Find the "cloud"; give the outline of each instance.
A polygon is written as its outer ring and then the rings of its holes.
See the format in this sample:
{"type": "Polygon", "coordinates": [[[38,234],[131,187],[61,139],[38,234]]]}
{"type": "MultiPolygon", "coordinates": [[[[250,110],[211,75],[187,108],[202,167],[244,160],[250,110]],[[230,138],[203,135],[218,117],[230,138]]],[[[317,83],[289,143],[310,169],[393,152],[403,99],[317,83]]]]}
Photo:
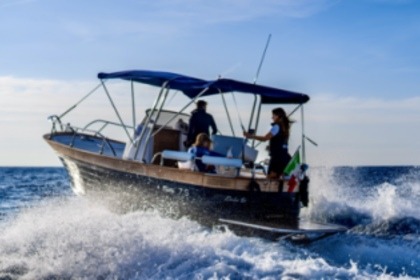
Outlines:
{"type": "Polygon", "coordinates": [[[165,17],[174,19],[187,20],[193,23],[199,22],[216,23],[242,21],[249,20],[266,16],[277,16],[297,18],[308,17],[320,12],[330,7],[339,1],[335,0],[242,0],[223,0],[207,1],[185,0],[166,0],[164,1],[154,1],[152,8],[165,17]]]}
{"type": "Polygon", "coordinates": [[[96,30],[95,32],[94,29],[92,25],[85,23],[80,22],[78,21],[68,20],[66,21],[62,21],[63,29],[73,36],[74,36],[80,39],[84,42],[88,42],[92,41],[95,37],[96,30]]]}
{"type": "Polygon", "coordinates": [[[29,3],[37,1],[35,0],[0,0],[0,7],[7,7],[19,5],[23,5],[29,3]]]}
{"type": "Polygon", "coordinates": [[[307,132],[310,137],[316,139],[320,146],[312,149],[312,160],[318,164],[335,165],[402,165],[419,164],[419,160],[412,155],[420,154],[420,147],[415,139],[420,139],[420,97],[403,98],[399,99],[345,98],[333,96],[320,95],[314,96],[307,110],[307,132]]]}
{"type": "MultiPolygon", "coordinates": [[[[310,102],[304,106],[305,114],[305,134],[319,144],[317,148],[306,141],[307,158],[310,165],[321,166],[354,165],[419,165],[420,161],[416,154],[420,154],[420,146],[416,139],[420,139],[420,97],[403,98],[398,99],[351,97],[341,97],[331,94],[320,94],[311,96],[310,102]]],[[[298,110],[291,118],[297,122],[292,127],[292,133],[289,145],[291,153],[301,144],[301,131],[300,114],[298,110]]],[[[268,132],[271,118],[271,107],[263,107],[258,133],[262,135],[268,132]]],[[[296,107],[283,105],[287,112],[291,112],[296,107]]],[[[249,110],[243,110],[240,112],[249,112],[249,110]]],[[[262,148],[267,145],[263,143],[262,148]]]]}
{"type": "MultiPolygon", "coordinates": [[[[208,1],[186,0],[160,0],[158,1],[139,1],[129,8],[139,10],[135,15],[120,17],[108,15],[103,18],[80,18],[76,21],[72,18],[65,18],[61,19],[62,26],[68,33],[84,41],[92,41],[99,37],[108,38],[116,35],[129,34],[141,34],[167,37],[182,34],[191,29],[204,26],[247,21],[270,16],[289,18],[300,18],[309,17],[333,6],[339,0],[220,0],[208,1]]],[[[108,5],[108,10],[114,7],[108,5]]]]}
{"type": "Polygon", "coordinates": [[[320,95],[312,97],[312,102],[318,105],[316,109],[316,119],[343,124],[346,123],[362,122],[365,124],[387,123],[392,124],[401,122],[410,123],[420,122],[420,116],[419,112],[420,104],[420,97],[416,97],[396,99],[390,99],[368,98],[364,99],[359,97],[336,97],[332,95],[320,95]],[[332,120],[327,120],[330,115],[336,115],[337,117],[332,120]]]}
{"type": "MultiPolygon", "coordinates": [[[[305,107],[306,134],[320,145],[315,147],[307,143],[308,162],[313,165],[383,165],[420,164],[418,157],[412,156],[420,154],[420,147],[417,139],[420,139],[420,97],[397,99],[361,98],[344,98],[331,95],[314,95],[305,107]]],[[[1,151],[0,165],[59,165],[54,154],[42,140],[41,136],[52,128],[46,119],[49,115],[62,113],[78,101],[97,85],[97,82],[30,79],[7,76],[0,78],[1,109],[2,131],[8,131],[0,135],[1,151]]],[[[116,121],[116,117],[103,90],[100,89],[65,117],[64,122],[70,121],[73,125],[83,126],[94,117],[116,121]]],[[[131,111],[129,89],[128,83],[110,83],[108,86],[113,97],[125,120],[131,125],[131,111]]],[[[230,129],[225,116],[223,106],[218,106],[221,101],[219,96],[209,97],[209,110],[214,116],[223,133],[228,133],[230,129]]],[[[240,134],[238,113],[244,123],[249,119],[249,102],[237,96],[239,113],[231,103],[230,114],[238,136],[240,134]]],[[[269,130],[272,106],[263,108],[258,133],[263,134],[269,130]]],[[[290,147],[292,153],[300,143],[301,127],[298,121],[293,126],[290,147]]],[[[138,103],[138,121],[146,108],[152,104],[152,99],[148,100],[141,99],[138,103]]],[[[185,105],[173,100],[169,103],[174,110],[185,105]]],[[[156,92],[149,87],[139,87],[135,91],[145,90],[156,92]]],[[[262,158],[267,156],[263,151],[266,144],[260,145],[262,158]]],[[[291,117],[299,121],[301,115],[297,113],[291,117]]],[[[289,113],[295,106],[284,106],[289,113]]],[[[186,102],[185,97],[178,93],[176,99],[182,98],[186,102]]],[[[227,102],[232,102],[231,98],[227,96],[227,102]]],[[[156,95],[150,94],[151,99],[156,95]]]]}
{"type": "Polygon", "coordinates": [[[0,77],[0,91],[2,95],[1,103],[3,108],[2,113],[9,112],[43,112],[47,113],[49,109],[56,108],[65,108],[65,106],[69,106],[69,103],[63,104],[66,101],[70,102],[70,100],[76,101],[75,94],[73,93],[87,92],[88,87],[93,87],[93,83],[83,82],[67,82],[56,80],[40,79],[22,78],[18,78],[11,76],[0,77]]]}

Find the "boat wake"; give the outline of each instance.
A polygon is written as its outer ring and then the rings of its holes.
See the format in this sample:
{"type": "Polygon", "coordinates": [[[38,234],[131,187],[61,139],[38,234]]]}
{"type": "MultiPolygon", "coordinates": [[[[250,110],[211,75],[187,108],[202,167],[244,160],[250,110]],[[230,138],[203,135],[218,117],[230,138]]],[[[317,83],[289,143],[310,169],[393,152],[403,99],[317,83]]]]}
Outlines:
{"type": "Polygon", "coordinates": [[[335,268],[314,254],[296,252],[295,248],[279,243],[272,243],[262,239],[237,237],[228,230],[221,228],[207,229],[192,221],[184,218],[174,220],[162,217],[159,213],[139,211],[125,214],[116,214],[97,204],[77,197],[59,201],[55,199],[39,207],[23,213],[0,232],[0,277],[20,277],[28,279],[81,278],[160,279],[164,278],[189,279],[205,279],[227,276],[234,279],[246,277],[255,278],[286,276],[302,276],[311,277],[317,274],[325,276],[325,274],[350,276],[354,273],[351,269],[335,268]]]}
{"type": "Polygon", "coordinates": [[[282,277],[315,279],[328,278],[352,278],[361,276],[369,279],[382,276],[420,275],[418,254],[419,250],[418,241],[409,242],[394,239],[386,242],[371,235],[366,236],[353,232],[338,235],[304,246],[298,246],[285,242],[271,242],[263,239],[239,237],[223,227],[210,229],[186,218],[175,220],[163,217],[157,212],[138,211],[124,214],[117,214],[100,205],[78,197],[62,200],[54,199],[41,206],[21,214],[0,231],[0,277],[31,279],[73,278],[136,279],[159,279],[163,278],[190,279],[204,279],[228,277],[234,279],[246,277],[258,279],[266,277],[282,277]]]}
{"type": "Polygon", "coordinates": [[[365,186],[357,187],[348,181],[340,181],[340,175],[333,170],[313,169],[311,186],[312,194],[311,208],[303,210],[304,217],[327,222],[339,222],[351,228],[348,232],[337,234],[310,244],[298,245],[283,241],[274,242],[260,238],[241,237],[222,226],[209,228],[187,218],[173,219],[165,217],[158,212],[146,211],[116,212],[97,201],[71,195],[41,200],[37,205],[23,210],[0,221],[0,279],[71,279],[75,278],[98,279],[216,279],[225,277],[231,279],[277,279],[282,277],[292,279],[379,279],[414,279],[420,276],[420,219],[418,215],[419,202],[418,198],[419,186],[416,176],[375,184],[367,182],[365,186]]]}

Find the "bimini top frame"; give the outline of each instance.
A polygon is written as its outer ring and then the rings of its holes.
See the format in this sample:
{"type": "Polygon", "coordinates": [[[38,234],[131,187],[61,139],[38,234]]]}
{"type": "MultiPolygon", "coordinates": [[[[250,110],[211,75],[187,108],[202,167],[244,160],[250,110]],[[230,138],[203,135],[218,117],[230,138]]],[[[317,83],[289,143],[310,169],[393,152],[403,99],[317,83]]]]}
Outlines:
{"type": "MultiPolygon", "coordinates": [[[[223,93],[235,92],[254,95],[255,97],[248,128],[249,130],[255,121],[255,128],[257,128],[262,104],[297,104],[301,109],[303,118],[303,104],[309,101],[309,96],[305,94],[290,91],[282,89],[275,88],[229,79],[205,80],[175,73],[167,72],[143,70],[132,70],[130,71],[124,71],[108,73],[99,73],[98,76],[116,113],[118,118],[123,126],[122,120],[111,98],[105,85],[105,81],[109,79],[122,79],[132,82],[133,122],[133,126],[135,126],[134,92],[133,83],[136,82],[150,85],[162,88],[161,89],[153,105],[152,112],[156,112],[156,114],[150,114],[143,125],[149,127],[149,130],[143,129],[139,137],[139,143],[145,139],[146,143],[149,141],[152,131],[167,98],[170,90],[181,91],[192,100],[180,110],[179,114],[181,113],[196,100],[200,97],[218,94],[222,96],[227,115],[230,122],[230,117],[224,100],[223,93]],[[256,109],[258,110],[254,121],[253,117],[256,109]]],[[[304,138],[304,127],[302,118],[302,143],[304,138]]],[[[302,152],[304,158],[305,156],[304,145],[302,145],[302,152]]],[[[138,145],[135,157],[137,157],[140,145],[138,145]]],[[[230,123],[233,136],[234,134],[233,125],[230,123]]],[[[141,158],[143,158],[144,151],[141,151],[141,158]]],[[[127,136],[133,141],[129,135],[126,129],[127,136]]],[[[159,130],[153,133],[153,135],[157,134],[159,130]]],[[[176,114],[173,118],[177,118],[176,114]]],[[[242,129],[245,129],[242,124],[242,129]]]]}

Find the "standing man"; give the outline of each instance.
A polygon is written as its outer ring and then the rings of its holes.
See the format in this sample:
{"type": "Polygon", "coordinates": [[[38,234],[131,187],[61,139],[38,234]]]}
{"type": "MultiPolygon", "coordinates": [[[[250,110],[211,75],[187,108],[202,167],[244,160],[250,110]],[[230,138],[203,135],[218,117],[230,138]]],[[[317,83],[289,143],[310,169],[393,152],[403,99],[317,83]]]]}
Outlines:
{"type": "Polygon", "coordinates": [[[188,147],[192,145],[195,141],[198,134],[203,133],[210,135],[210,126],[212,129],[212,134],[217,134],[217,127],[215,123],[214,119],[212,115],[206,112],[207,102],[201,100],[197,101],[197,108],[192,112],[191,117],[189,121],[189,127],[186,146],[188,147]]]}

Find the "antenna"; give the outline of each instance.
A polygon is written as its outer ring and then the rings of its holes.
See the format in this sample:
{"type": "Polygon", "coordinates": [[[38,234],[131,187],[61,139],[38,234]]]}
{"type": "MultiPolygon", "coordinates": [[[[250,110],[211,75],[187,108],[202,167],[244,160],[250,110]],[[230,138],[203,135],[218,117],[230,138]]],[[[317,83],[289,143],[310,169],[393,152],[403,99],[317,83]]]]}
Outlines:
{"type": "Polygon", "coordinates": [[[256,75],[254,79],[254,83],[255,85],[258,79],[261,68],[265,58],[266,52],[268,48],[271,38],[271,33],[270,33],[267,39],[266,45],[261,58],[260,63],[258,67],[256,75]]]}
{"type": "MultiPolygon", "coordinates": [[[[271,33],[270,33],[267,39],[265,47],[259,64],[254,81],[253,83],[256,84],[259,77],[260,71],[262,67],[265,57],[271,38],[271,33]]],[[[249,122],[249,126],[248,129],[250,129],[252,125],[254,118],[255,109],[256,107],[257,98],[255,95],[254,100],[254,102],[250,118],[249,122]]],[[[255,131],[257,130],[259,119],[260,109],[261,105],[258,110],[257,116],[255,122],[255,131]]],[[[253,147],[254,145],[255,140],[252,141],[253,145],[252,143],[253,147]]]]}

